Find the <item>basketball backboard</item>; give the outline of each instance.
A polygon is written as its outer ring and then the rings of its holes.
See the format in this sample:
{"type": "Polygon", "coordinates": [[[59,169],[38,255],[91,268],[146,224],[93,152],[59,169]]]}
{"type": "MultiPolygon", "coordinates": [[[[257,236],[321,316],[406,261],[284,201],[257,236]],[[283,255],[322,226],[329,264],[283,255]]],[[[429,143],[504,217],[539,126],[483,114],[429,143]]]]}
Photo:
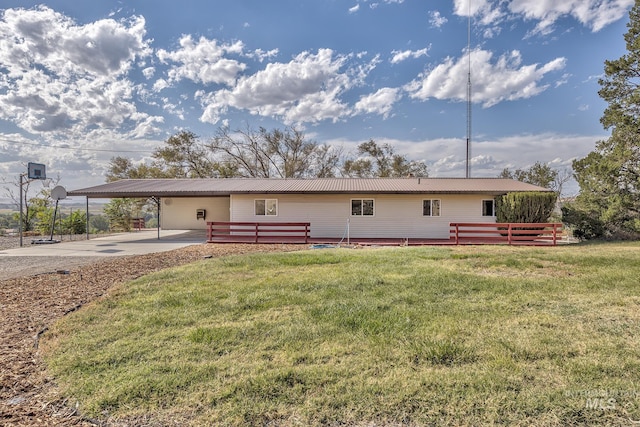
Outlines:
{"type": "Polygon", "coordinates": [[[41,164],[29,162],[28,165],[28,179],[37,179],[42,180],[46,179],[46,168],[44,164],[41,164]]]}

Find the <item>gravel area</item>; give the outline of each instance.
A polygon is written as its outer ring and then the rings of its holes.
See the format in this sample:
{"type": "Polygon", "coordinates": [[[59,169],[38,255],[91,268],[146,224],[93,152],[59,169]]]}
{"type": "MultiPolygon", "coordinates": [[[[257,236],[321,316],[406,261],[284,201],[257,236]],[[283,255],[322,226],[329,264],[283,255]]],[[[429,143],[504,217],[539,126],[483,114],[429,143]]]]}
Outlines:
{"type": "MultiPolygon", "coordinates": [[[[28,256],[22,257],[4,257],[0,253],[0,280],[1,280],[54,272],[61,270],[69,270],[77,268],[84,265],[98,261],[107,257],[63,257],[59,256],[43,257],[32,257],[28,256]]],[[[20,248],[19,237],[15,236],[0,236],[0,251],[7,249],[20,248]]],[[[55,240],[68,241],[72,239],[68,236],[55,236],[55,240]]],[[[23,240],[23,245],[30,245],[31,240],[35,237],[25,237],[23,240]]],[[[86,236],[73,236],[73,240],[85,240],[86,236]]]]}
{"type": "Polygon", "coordinates": [[[3,280],[41,274],[52,273],[59,271],[68,271],[76,269],[81,266],[96,262],[107,257],[28,257],[3,257],[0,253],[0,276],[3,280]]]}
{"type": "MultiPolygon", "coordinates": [[[[19,236],[0,236],[0,250],[18,248],[20,245],[19,236]]],[[[55,240],[66,241],[70,241],[85,240],[87,235],[78,235],[74,236],[62,235],[64,236],[55,235],[54,238],[55,240]]],[[[41,238],[48,239],[50,236],[23,236],[23,246],[30,245],[32,240],[41,238]]],[[[100,235],[91,234],[90,237],[91,238],[99,237],[100,235]]]]}
{"type": "MultiPolygon", "coordinates": [[[[111,287],[155,271],[204,259],[234,254],[258,252],[289,251],[307,249],[307,245],[270,245],[197,244],[180,249],[144,255],[102,258],[96,257],[73,257],[60,264],[49,259],[63,257],[38,257],[32,258],[36,264],[25,264],[20,276],[9,278],[0,275],[0,426],[94,426],[115,427],[132,425],[141,426],[158,426],[151,419],[123,420],[91,420],[84,417],[78,411],[74,402],[67,401],[59,394],[54,378],[50,377],[38,351],[39,339],[56,320],[80,308],[85,304],[107,294],[111,287]],[[65,269],[61,273],[56,272],[61,265],[65,269]]],[[[1,238],[0,249],[8,249],[2,244],[16,244],[1,238]]],[[[26,257],[13,258],[25,263],[26,257]]],[[[9,258],[0,256],[2,262],[9,258]]]]}

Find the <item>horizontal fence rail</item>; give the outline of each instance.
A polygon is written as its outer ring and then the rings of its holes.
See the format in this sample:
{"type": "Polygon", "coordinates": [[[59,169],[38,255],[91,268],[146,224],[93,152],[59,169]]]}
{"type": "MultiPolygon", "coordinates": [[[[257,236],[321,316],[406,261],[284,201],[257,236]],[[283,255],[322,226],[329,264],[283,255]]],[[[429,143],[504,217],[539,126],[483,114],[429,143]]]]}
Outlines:
{"type": "Polygon", "coordinates": [[[207,242],[214,243],[308,243],[310,235],[310,223],[300,222],[207,222],[207,242]]]}
{"type": "Polygon", "coordinates": [[[457,244],[493,244],[506,243],[510,245],[557,245],[558,240],[562,238],[562,223],[450,223],[450,238],[457,244]]]}

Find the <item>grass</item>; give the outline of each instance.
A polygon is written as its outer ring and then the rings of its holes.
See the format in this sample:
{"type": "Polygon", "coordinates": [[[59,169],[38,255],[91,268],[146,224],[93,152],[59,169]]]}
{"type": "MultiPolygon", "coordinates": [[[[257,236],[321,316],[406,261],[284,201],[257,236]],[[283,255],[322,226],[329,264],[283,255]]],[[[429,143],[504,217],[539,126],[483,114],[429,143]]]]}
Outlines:
{"type": "Polygon", "coordinates": [[[49,368],[64,392],[89,417],[128,420],[149,416],[159,422],[186,425],[558,425],[625,425],[640,418],[640,286],[640,243],[541,248],[501,247],[434,247],[357,250],[343,249],[239,256],[208,260],[147,276],[116,289],[111,295],[63,319],[46,337],[45,355],[49,368]]]}

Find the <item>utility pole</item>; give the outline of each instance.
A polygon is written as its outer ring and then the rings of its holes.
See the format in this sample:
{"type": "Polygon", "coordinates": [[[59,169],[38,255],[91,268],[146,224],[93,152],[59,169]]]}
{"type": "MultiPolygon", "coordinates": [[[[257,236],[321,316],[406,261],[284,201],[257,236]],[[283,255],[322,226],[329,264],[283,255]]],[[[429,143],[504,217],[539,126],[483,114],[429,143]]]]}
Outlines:
{"type": "Polygon", "coordinates": [[[472,94],[471,77],[471,5],[471,0],[468,0],[468,44],[467,46],[468,62],[467,97],[467,114],[466,157],[466,178],[471,178],[471,166],[470,162],[471,158],[471,124],[472,102],[471,98],[472,94]]]}

